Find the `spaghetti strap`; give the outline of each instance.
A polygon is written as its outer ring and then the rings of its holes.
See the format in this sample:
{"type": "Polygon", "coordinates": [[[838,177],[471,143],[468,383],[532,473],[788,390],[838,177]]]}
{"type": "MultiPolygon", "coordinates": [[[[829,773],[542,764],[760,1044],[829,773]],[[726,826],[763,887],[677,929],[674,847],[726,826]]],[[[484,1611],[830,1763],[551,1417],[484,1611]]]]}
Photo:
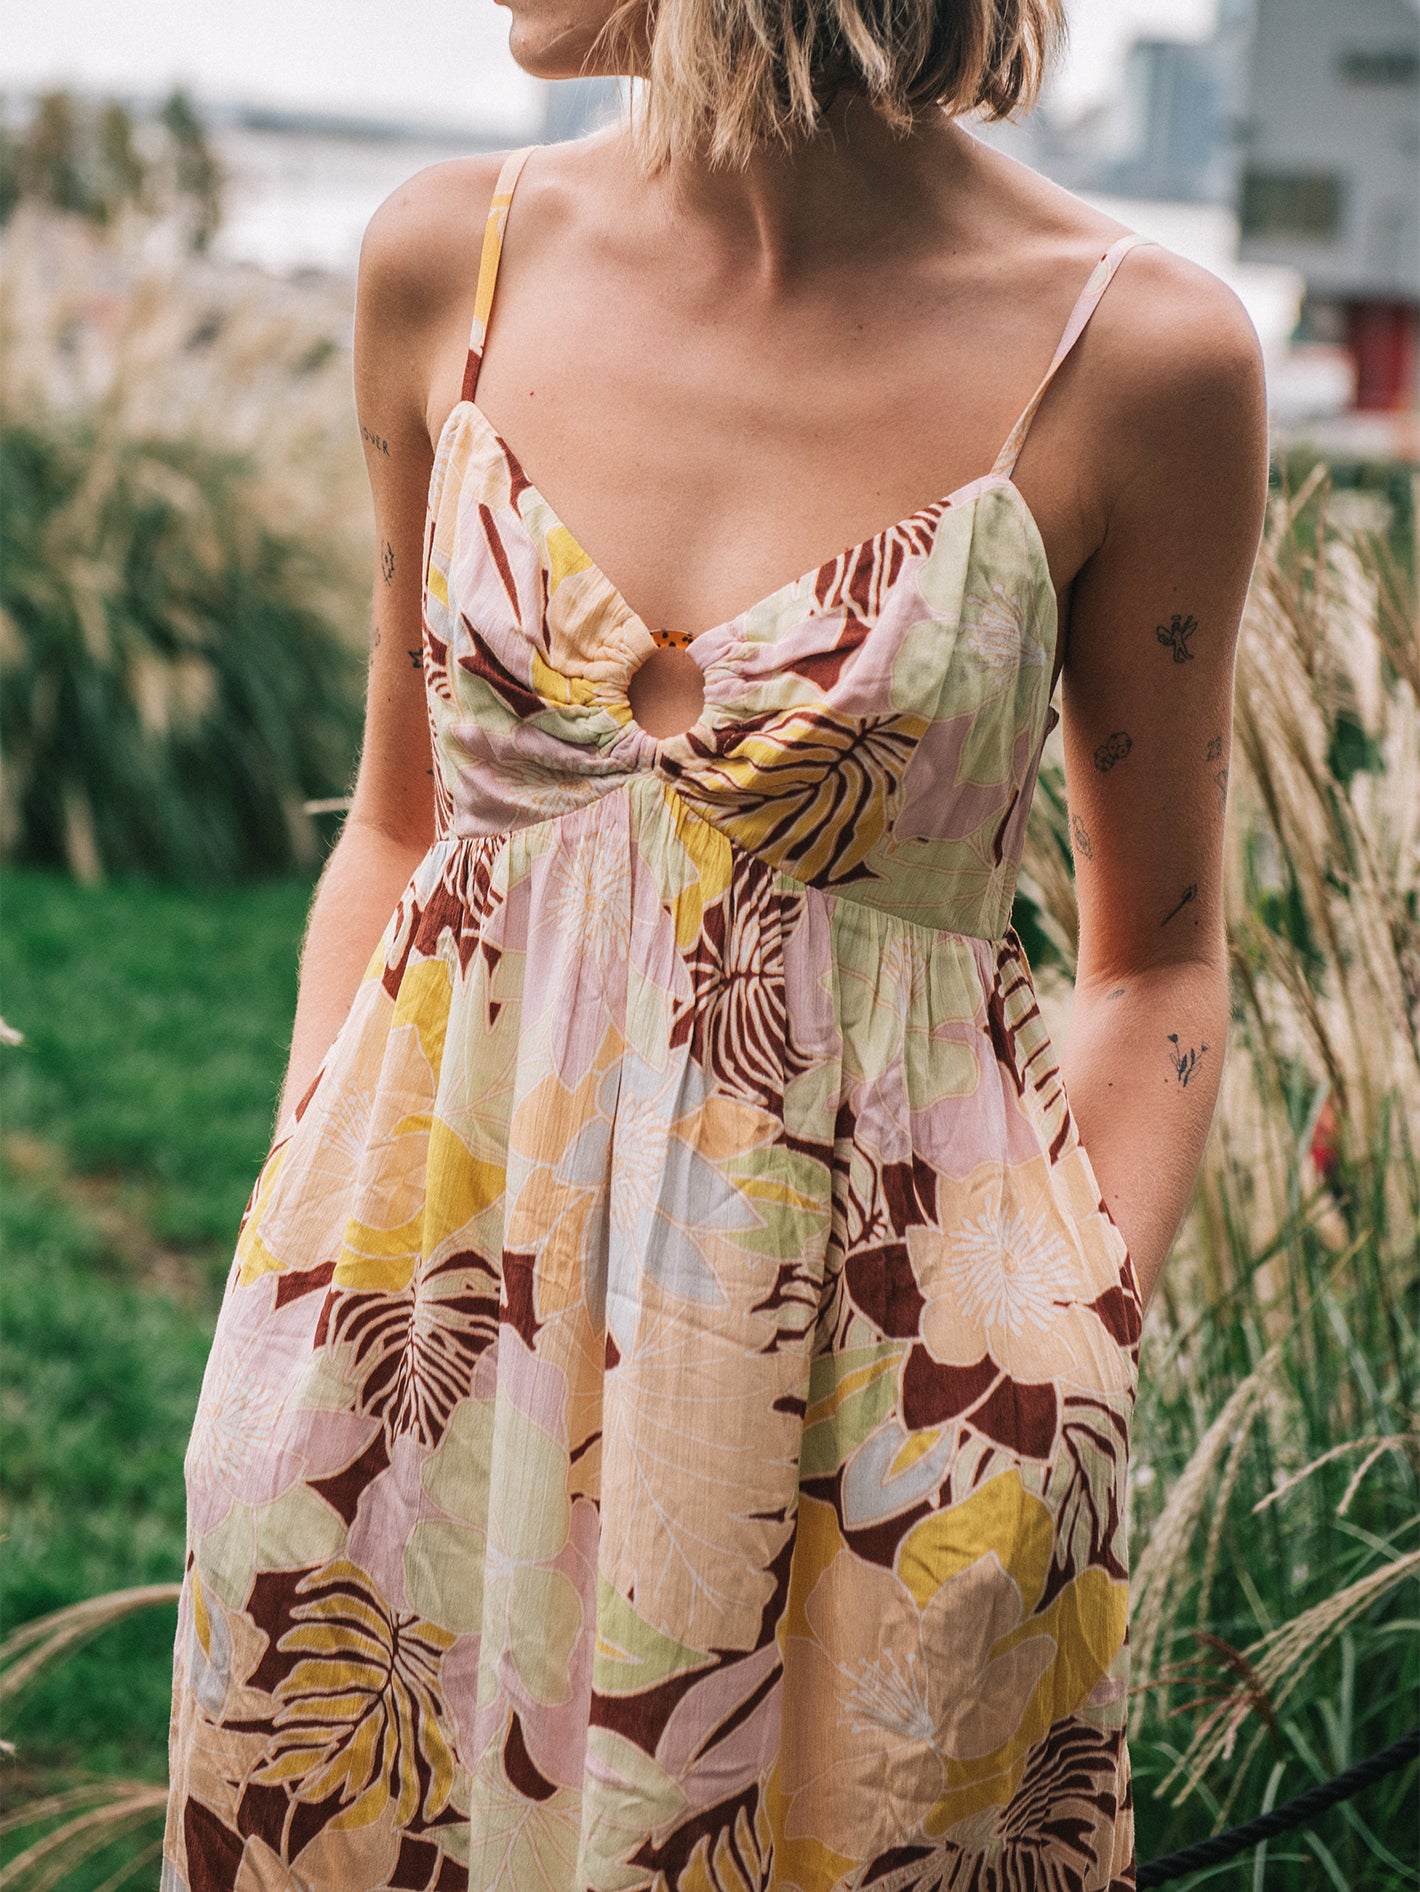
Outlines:
{"type": "Polygon", "coordinates": [[[461,397],[465,401],[473,401],[490,318],[507,214],[522,167],[535,146],[529,145],[510,152],[500,169],[485,223],[475,298],[475,304],[461,397]]]}
{"type": "Polygon", "coordinates": [[[1126,252],[1135,246],[1159,240],[1130,230],[1117,238],[1099,259],[1076,301],[1050,364],[1029,402],[1004,442],[992,470],[993,475],[1010,476],[1036,411],[1058,368],[1082,332],[1126,252]]]}

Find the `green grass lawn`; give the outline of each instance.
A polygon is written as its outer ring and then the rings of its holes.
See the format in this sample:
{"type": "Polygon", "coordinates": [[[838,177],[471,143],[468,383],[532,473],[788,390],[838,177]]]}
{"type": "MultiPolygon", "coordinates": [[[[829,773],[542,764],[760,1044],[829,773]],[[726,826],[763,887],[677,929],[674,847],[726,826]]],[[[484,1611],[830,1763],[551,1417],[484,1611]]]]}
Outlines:
{"type": "MultiPolygon", "coordinates": [[[[184,1520],[182,1461],[218,1301],[242,1209],[269,1140],[294,1009],[299,941],[312,886],[294,879],[201,894],[131,882],[84,888],[54,874],[9,869],[0,883],[0,1009],[25,1042],[0,1049],[4,1089],[1,1312],[3,1318],[4,1542],[0,1597],[4,1627],[106,1590],[181,1576],[184,1520]]],[[[174,1618],[169,1611],[148,1611],[114,1628],[58,1668],[6,1729],[24,1772],[71,1780],[77,1772],[162,1773],[174,1618]]]]}

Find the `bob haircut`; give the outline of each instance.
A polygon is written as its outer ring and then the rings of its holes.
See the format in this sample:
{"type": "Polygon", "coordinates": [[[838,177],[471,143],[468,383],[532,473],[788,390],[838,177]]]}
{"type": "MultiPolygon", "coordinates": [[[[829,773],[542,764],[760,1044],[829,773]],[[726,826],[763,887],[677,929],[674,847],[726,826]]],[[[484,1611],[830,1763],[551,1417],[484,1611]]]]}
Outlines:
{"type": "Polygon", "coordinates": [[[631,129],[640,161],[649,173],[663,169],[673,150],[693,150],[714,165],[740,169],[766,143],[787,147],[822,128],[826,108],[843,92],[863,95],[894,129],[904,134],[932,107],[957,115],[983,111],[993,121],[1031,107],[1067,36],[1063,0],[621,0],[600,32],[587,65],[606,52],[631,79],[631,129]]]}

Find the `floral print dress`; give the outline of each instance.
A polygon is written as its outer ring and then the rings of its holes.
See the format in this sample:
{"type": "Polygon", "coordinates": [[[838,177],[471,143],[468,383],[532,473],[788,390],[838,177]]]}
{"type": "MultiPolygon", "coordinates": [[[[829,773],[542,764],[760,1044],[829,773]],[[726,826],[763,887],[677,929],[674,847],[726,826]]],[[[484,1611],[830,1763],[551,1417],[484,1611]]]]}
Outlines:
{"type": "Polygon", "coordinates": [[[187,1458],[189,1546],[176,1649],[165,1892],[505,1888],[512,1892],[1118,1889],[1132,1885],[1124,1498],[1141,1308],[1130,1258],[1080,1141],[1011,912],[1023,832],[1049,728],[1057,605],[1039,529],[1010,472],[1039,399],[1138,234],[1112,243],[1085,284],[1050,368],[991,470],[686,643],[645,626],[545,502],[474,398],[518,152],[507,163],[488,217],[467,381],[440,438],[429,496],[423,661],[437,786],[438,835],[399,898],[334,1045],[268,1151],[244,1213],[187,1458]],[[684,643],[704,675],[704,712],[683,734],[654,738],[630,714],[629,679],[663,642],[684,643]]]}

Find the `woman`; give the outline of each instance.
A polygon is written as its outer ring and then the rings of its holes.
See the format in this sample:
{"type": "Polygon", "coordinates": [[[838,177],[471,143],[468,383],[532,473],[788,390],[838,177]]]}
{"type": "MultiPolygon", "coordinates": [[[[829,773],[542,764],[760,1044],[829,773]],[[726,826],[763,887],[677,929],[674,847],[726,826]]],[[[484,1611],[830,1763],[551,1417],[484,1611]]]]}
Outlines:
{"type": "Polygon", "coordinates": [[[635,122],[570,145],[434,167],[394,195],[369,226],[357,289],[356,392],[379,532],[367,732],[351,813],[314,901],[278,1132],[248,1202],[188,1458],[191,1548],[178,1633],[168,1888],[1105,1888],[1132,1884],[1124,1493],[1141,1317],[1186,1203],[1216,1098],[1228,1018],[1220,863],[1235,640],[1265,505],[1266,424],[1257,337],[1223,284],[974,139],[962,116],[1030,103],[1062,28],[1054,0],[948,0],[764,14],[751,0],[670,0],[609,19],[603,0],[510,0],[513,52],[530,73],[624,72],[648,80],[635,122]],[[1059,676],[1081,912],[1079,974],[1068,1043],[1056,1056],[1009,916],[1026,817],[1059,676]]]}

